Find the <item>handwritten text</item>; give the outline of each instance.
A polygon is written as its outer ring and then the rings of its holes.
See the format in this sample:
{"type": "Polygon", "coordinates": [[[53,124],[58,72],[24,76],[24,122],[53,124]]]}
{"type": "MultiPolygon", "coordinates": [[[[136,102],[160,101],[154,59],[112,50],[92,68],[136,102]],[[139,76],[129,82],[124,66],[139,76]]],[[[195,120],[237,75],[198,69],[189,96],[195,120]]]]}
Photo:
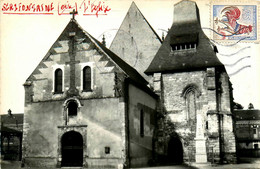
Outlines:
{"type": "Polygon", "coordinates": [[[53,2],[48,4],[41,4],[31,3],[27,4],[23,3],[4,3],[1,7],[2,12],[3,10],[3,14],[14,14],[25,15],[30,14],[30,15],[34,14],[53,15],[57,10],[58,15],[68,15],[73,9],[83,16],[88,15],[92,15],[97,17],[100,15],[107,15],[107,14],[111,9],[106,3],[102,1],[98,1],[94,0],[95,1],[88,0],[84,0],[79,3],[77,2],[70,3],[69,1],[65,2],[58,2],[57,4],[57,8],[54,7],[56,7],[53,2]]]}

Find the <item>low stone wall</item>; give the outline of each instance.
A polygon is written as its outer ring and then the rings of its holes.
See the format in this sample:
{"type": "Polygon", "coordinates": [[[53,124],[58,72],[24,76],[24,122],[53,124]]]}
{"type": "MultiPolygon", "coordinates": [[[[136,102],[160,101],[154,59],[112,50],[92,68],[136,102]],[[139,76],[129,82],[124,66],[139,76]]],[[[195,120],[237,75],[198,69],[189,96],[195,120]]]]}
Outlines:
{"type": "MultiPolygon", "coordinates": [[[[102,158],[104,159],[98,158],[87,158],[86,161],[87,161],[83,167],[81,168],[100,169],[123,169],[123,159],[113,158],[102,158]]],[[[25,158],[22,162],[22,168],[44,168],[48,169],[61,168],[61,166],[57,166],[57,162],[56,158],[47,158],[49,157],[43,158],[39,157],[41,158],[29,157],[31,158],[25,158]]]]}
{"type": "Polygon", "coordinates": [[[33,167],[45,168],[49,168],[51,169],[56,168],[57,163],[56,158],[46,157],[28,157],[22,160],[22,167],[28,168],[33,167]]]}
{"type": "Polygon", "coordinates": [[[87,162],[85,166],[83,166],[84,168],[97,169],[121,169],[121,168],[123,169],[123,159],[115,158],[102,158],[104,159],[98,158],[87,158],[86,160],[87,162]]]}

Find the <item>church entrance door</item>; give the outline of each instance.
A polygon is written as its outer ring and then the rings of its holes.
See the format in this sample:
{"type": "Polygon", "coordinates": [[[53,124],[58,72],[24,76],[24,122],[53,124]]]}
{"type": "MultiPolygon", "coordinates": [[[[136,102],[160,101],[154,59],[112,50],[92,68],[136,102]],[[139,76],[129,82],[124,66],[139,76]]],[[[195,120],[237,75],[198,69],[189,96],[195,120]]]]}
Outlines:
{"type": "Polygon", "coordinates": [[[175,137],[171,137],[171,138],[168,144],[168,163],[171,164],[181,164],[183,161],[183,149],[181,141],[180,142],[179,138],[175,137]]]}
{"type": "Polygon", "coordinates": [[[81,134],[77,132],[73,131],[72,131],[65,133],[62,137],[61,143],[62,147],[62,160],[61,165],[64,166],[83,166],[83,139],[81,134]]]}

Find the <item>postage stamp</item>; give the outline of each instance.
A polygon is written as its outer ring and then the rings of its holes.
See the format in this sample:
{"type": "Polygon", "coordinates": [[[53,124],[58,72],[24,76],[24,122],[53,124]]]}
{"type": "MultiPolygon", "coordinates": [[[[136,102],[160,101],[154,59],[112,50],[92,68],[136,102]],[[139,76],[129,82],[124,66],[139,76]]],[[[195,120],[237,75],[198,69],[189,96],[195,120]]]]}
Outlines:
{"type": "Polygon", "coordinates": [[[259,2],[255,1],[241,1],[233,0],[225,1],[222,0],[218,1],[212,1],[211,6],[211,23],[213,36],[211,37],[215,40],[224,41],[222,40],[229,41],[236,41],[241,40],[249,42],[254,42],[259,40],[259,2]]]}
{"type": "Polygon", "coordinates": [[[218,40],[238,40],[242,39],[251,40],[257,40],[257,29],[259,29],[257,26],[257,6],[255,5],[213,5],[213,28],[214,32],[213,39],[218,40]]]}

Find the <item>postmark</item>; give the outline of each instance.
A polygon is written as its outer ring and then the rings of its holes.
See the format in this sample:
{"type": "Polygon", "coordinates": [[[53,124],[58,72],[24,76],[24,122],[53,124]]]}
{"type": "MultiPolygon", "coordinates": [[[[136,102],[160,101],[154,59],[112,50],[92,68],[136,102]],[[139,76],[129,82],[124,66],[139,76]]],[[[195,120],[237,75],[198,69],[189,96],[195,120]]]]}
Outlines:
{"type": "Polygon", "coordinates": [[[211,15],[212,35],[212,39],[217,41],[224,42],[233,42],[237,41],[242,42],[255,42],[259,40],[259,23],[258,25],[259,19],[259,3],[256,1],[213,1],[211,5],[211,15]]]}

